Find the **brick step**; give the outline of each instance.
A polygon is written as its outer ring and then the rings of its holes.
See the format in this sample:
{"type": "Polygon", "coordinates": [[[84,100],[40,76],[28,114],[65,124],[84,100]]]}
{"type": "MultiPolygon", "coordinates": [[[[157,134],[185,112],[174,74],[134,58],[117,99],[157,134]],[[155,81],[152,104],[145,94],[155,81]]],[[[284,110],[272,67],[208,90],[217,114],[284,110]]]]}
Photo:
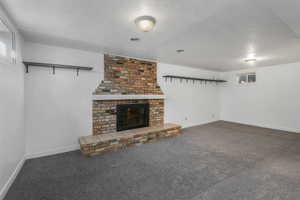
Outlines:
{"type": "Polygon", "coordinates": [[[137,144],[145,143],[159,140],[165,138],[173,137],[177,136],[181,134],[181,126],[174,124],[169,123],[159,126],[134,129],[114,133],[97,135],[95,136],[86,136],[80,137],[79,141],[81,149],[82,154],[87,156],[91,156],[96,155],[126,147],[133,146],[137,144]]]}

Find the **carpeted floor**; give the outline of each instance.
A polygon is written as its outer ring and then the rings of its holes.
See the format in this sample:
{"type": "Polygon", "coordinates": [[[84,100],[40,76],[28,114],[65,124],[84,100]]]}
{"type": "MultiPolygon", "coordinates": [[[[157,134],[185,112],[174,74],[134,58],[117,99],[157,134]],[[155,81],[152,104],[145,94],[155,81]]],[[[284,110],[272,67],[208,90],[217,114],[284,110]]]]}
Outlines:
{"type": "Polygon", "coordinates": [[[184,129],[184,135],[176,138],[163,140],[90,158],[84,157],[77,151],[27,161],[4,200],[259,200],[300,200],[300,135],[260,128],[224,122],[217,122],[205,125],[184,129]]]}

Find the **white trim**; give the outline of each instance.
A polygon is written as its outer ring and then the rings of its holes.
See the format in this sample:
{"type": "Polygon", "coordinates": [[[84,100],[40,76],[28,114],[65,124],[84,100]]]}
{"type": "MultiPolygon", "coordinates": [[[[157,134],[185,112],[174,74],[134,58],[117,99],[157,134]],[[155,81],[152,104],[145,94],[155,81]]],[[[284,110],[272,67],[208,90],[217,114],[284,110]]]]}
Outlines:
{"type": "Polygon", "coordinates": [[[9,189],[22,168],[24,163],[27,159],[29,159],[47,156],[63,153],[71,151],[78,150],[79,149],[79,145],[71,145],[71,146],[59,148],[54,149],[42,152],[29,154],[26,155],[20,160],[15,169],[11,175],[6,183],[0,191],[0,200],[4,199],[9,189]]]}
{"type": "Polygon", "coordinates": [[[221,121],[218,119],[212,119],[214,120],[209,120],[198,123],[195,123],[186,125],[182,125],[182,129],[192,128],[193,127],[205,125],[211,123],[221,121]]]}
{"type": "Polygon", "coordinates": [[[135,99],[165,99],[165,95],[93,95],[93,100],[126,100],[130,99],[128,100],[135,99]]]}
{"type": "Polygon", "coordinates": [[[0,192],[0,200],[4,199],[4,198],[6,195],[9,189],[13,183],[15,179],[19,173],[22,168],[25,161],[26,160],[24,156],[19,162],[16,167],[15,169],[9,178],[6,183],[3,187],[0,192]]]}
{"type": "Polygon", "coordinates": [[[41,157],[53,155],[67,152],[72,151],[78,150],[79,149],[79,145],[72,145],[70,146],[64,147],[53,149],[48,150],[46,151],[34,153],[26,154],[26,159],[38,158],[41,157]]]}
{"type": "Polygon", "coordinates": [[[158,60],[153,59],[149,59],[140,57],[135,57],[124,55],[116,54],[103,51],[101,53],[104,55],[112,56],[117,57],[123,57],[129,59],[133,59],[145,61],[152,62],[156,62],[157,64],[158,60]]]}
{"type": "Polygon", "coordinates": [[[236,123],[246,125],[253,126],[261,128],[264,128],[276,130],[288,132],[299,134],[300,134],[300,129],[291,128],[287,127],[277,126],[273,126],[258,124],[246,122],[233,120],[229,120],[221,119],[221,121],[236,123]]]}

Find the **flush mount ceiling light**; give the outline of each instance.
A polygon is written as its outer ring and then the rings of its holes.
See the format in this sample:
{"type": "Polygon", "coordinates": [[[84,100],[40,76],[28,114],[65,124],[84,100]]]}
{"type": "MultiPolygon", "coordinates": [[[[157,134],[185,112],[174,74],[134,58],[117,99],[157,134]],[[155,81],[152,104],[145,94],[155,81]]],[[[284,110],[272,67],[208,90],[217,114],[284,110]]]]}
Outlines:
{"type": "Polygon", "coordinates": [[[245,62],[249,63],[253,63],[257,61],[257,59],[255,58],[247,58],[249,59],[245,59],[245,62]]]}
{"type": "Polygon", "coordinates": [[[156,21],[154,17],[150,16],[141,16],[135,19],[135,23],[139,29],[140,29],[144,32],[148,32],[152,30],[154,28],[156,21]]]}
{"type": "Polygon", "coordinates": [[[257,60],[254,53],[250,53],[244,61],[248,63],[255,63],[257,60]]]}

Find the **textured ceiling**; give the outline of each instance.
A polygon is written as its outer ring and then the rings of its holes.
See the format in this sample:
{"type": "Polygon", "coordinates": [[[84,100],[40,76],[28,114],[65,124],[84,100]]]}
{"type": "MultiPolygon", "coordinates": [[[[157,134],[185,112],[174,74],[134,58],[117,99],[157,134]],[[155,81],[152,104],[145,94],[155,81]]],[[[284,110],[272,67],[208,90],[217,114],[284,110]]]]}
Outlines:
{"type": "Polygon", "coordinates": [[[156,60],[163,62],[221,71],[240,69],[273,65],[300,61],[300,1],[292,0],[191,0],[182,1],[178,0],[93,0],[84,1],[80,0],[2,0],[3,4],[14,19],[25,39],[29,41],[70,47],[112,54],[156,60]],[[146,33],[139,31],[134,23],[134,19],[142,15],[150,15],[155,17],[157,21],[154,31],[146,33]],[[255,53],[258,60],[255,64],[244,63],[244,58],[251,53],[255,53]],[[138,42],[131,42],[130,37],[138,37],[142,40],[138,42]],[[176,49],[183,49],[186,51],[180,54],[176,53],[176,49]]]}

